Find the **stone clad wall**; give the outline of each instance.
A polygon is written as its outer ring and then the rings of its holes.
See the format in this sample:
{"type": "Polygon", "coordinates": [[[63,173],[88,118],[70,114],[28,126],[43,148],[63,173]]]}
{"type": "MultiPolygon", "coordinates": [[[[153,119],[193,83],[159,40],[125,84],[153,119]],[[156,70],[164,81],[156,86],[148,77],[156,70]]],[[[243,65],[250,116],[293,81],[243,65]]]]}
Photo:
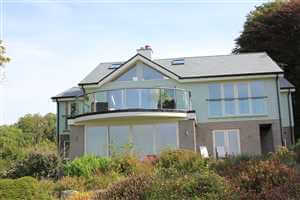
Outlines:
{"type": "MultiPolygon", "coordinates": [[[[250,120],[248,121],[241,121],[221,122],[201,123],[197,123],[196,127],[197,137],[197,146],[206,146],[208,150],[211,155],[213,154],[213,139],[212,130],[240,129],[240,136],[241,154],[261,154],[260,130],[259,127],[262,124],[272,124],[273,144],[273,150],[281,146],[281,142],[280,129],[279,120],[250,120]]],[[[272,143],[272,141],[269,142],[272,143]]]]}

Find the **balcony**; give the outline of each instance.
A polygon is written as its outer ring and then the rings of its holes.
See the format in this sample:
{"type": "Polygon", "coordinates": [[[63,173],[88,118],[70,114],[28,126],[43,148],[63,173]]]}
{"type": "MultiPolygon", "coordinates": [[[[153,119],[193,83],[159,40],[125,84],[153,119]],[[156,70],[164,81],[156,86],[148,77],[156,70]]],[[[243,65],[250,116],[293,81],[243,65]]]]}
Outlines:
{"type": "Polygon", "coordinates": [[[191,112],[191,95],[189,91],[183,89],[171,88],[128,88],[126,89],[118,89],[94,92],[86,94],[82,97],[78,98],[77,102],[71,109],[72,116],[71,119],[75,122],[93,120],[117,118],[132,117],[174,117],[179,118],[186,117],[187,113],[191,112]]]}

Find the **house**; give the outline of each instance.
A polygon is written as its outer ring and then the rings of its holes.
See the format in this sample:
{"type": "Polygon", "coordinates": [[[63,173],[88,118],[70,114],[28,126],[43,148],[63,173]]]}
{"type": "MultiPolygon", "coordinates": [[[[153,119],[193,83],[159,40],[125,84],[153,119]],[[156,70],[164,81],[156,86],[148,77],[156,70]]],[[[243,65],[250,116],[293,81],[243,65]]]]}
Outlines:
{"type": "Polygon", "coordinates": [[[292,94],[295,90],[294,86],[284,78],[282,69],[265,53],[254,53],[234,55],[188,57],[161,59],[152,59],[152,50],[148,45],[137,50],[137,54],[125,61],[119,62],[102,62],[80,82],[78,87],[74,87],[52,98],[57,104],[57,127],[59,148],[64,157],[72,158],[86,154],[93,154],[101,156],[109,156],[115,152],[121,151],[131,143],[132,150],[142,156],[158,153],[167,148],[181,148],[199,151],[200,146],[205,146],[210,155],[217,155],[217,149],[222,149],[227,154],[233,155],[242,154],[262,154],[274,151],[278,147],[294,143],[294,126],[292,94]]]}

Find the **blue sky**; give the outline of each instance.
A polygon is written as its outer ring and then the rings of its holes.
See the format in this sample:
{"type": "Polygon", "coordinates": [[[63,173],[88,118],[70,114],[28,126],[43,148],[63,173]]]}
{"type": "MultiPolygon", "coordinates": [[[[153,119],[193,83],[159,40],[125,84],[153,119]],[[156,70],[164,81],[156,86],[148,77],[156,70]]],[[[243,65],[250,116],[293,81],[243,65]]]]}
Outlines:
{"type": "Polygon", "coordinates": [[[263,1],[244,0],[236,1],[184,1],[172,1],[168,0],[154,1],[120,1],[112,3],[108,1],[95,0],[91,1],[29,1],[3,0],[3,19],[0,23],[3,28],[3,39],[7,47],[7,52],[12,60],[6,67],[7,80],[4,86],[4,113],[2,113],[5,123],[14,123],[20,117],[27,113],[38,113],[43,114],[56,111],[55,104],[49,98],[77,84],[100,62],[125,60],[132,56],[136,53],[136,49],[146,44],[151,45],[154,51],[153,58],[160,58],[182,56],[229,54],[234,46],[234,40],[242,30],[246,15],[263,1]]]}

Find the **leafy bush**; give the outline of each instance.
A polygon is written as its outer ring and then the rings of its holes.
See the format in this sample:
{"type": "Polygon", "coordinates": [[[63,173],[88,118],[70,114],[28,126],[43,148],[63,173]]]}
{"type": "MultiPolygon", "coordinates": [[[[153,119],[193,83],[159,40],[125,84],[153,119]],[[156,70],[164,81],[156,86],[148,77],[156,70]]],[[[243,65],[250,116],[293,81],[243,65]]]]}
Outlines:
{"type": "Polygon", "coordinates": [[[125,179],[125,176],[113,171],[103,174],[101,173],[97,173],[93,176],[86,178],[85,182],[86,190],[86,191],[93,190],[105,189],[106,188],[110,185],[122,180],[125,179]]]}
{"type": "Polygon", "coordinates": [[[14,180],[10,179],[0,179],[0,200],[7,200],[11,199],[12,200],[16,199],[37,200],[37,199],[42,200],[46,200],[51,199],[49,195],[46,191],[40,189],[39,184],[37,180],[31,177],[25,177],[18,179],[14,180]]]}
{"type": "Polygon", "coordinates": [[[126,200],[140,200],[145,199],[145,195],[146,191],[148,191],[151,185],[151,181],[152,181],[151,177],[147,176],[133,176],[128,178],[110,186],[107,190],[100,192],[96,193],[95,198],[95,199],[100,200],[115,199],[115,200],[119,199],[126,200]]]}
{"type": "Polygon", "coordinates": [[[161,174],[160,175],[168,177],[174,173],[178,173],[183,174],[197,172],[208,169],[208,164],[207,160],[203,158],[197,153],[190,151],[181,149],[181,150],[166,151],[161,153],[158,161],[156,165],[157,173],[161,174]]]}
{"type": "Polygon", "coordinates": [[[93,175],[98,170],[104,173],[108,171],[111,161],[111,159],[103,157],[99,157],[91,155],[86,155],[88,156],[83,156],[72,161],[64,165],[64,174],[70,176],[83,176],[88,177],[93,175]]]}
{"type": "Polygon", "coordinates": [[[300,162],[300,140],[298,140],[296,144],[291,147],[291,148],[295,153],[296,160],[299,164],[300,162]]]}
{"type": "Polygon", "coordinates": [[[147,193],[147,199],[154,200],[158,199],[163,200],[174,199],[178,200],[185,199],[201,199],[205,200],[209,199],[213,200],[218,199],[225,199],[229,200],[230,194],[230,187],[226,184],[225,179],[219,176],[213,172],[208,170],[200,173],[193,173],[182,176],[178,176],[174,178],[162,178],[158,177],[154,178],[154,182],[152,185],[150,192],[147,193]]]}
{"type": "Polygon", "coordinates": [[[86,178],[84,177],[76,177],[65,176],[56,182],[56,185],[54,189],[55,193],[56,193],[60,194],[62,191],[67,190],[74,190],[82,192],[86,191],[86,178]]]}
{"type": "Polygon", "coordinates": [[[72,195],[69,199],[70,200],[90,200],[92,196],[93,196],[91,192],[82,192],[84,193],[80,193],[72,195]]]}
{"type": "Polygon", "coordinates": [[[49,153],[35,152],[31,152],[26,158],[21,160],[17,162],[2,174],[2,177],[11,178],[18,178],[26,176],[31,176],[37,178],[56,178],[58,174],[60,163],[59,159],[56,154],[49,153]]]}
{"type": "Polygon", "coordinates": [[[221,171],[221,174],[227,178],[230,182],[233,188],[235,188],[236,193],[240,195],[238,199],[282,199],[279,195],[287,197],[283,199],[297,199],[300,193],[298,191],[300,188],[297,184],[298,181],[300,181],[299,177],[294,169],[284,164],[278,159],[273,159],[273,155],[270,159],[266,160],[256,160],[242,161],[237,165],[233,165],[230,167],[227,166],[226,169],[221,171]],[[283,194],[279,194],[278,191],[282,191],[284,187],[285,191],[286,190],[283,194]]]}
{"type": "Polygon", "coordinates": [[[141,162],[136,156],[128,154],[124,154],[122,155],[114,156],[112,159],[111,166],[111,170],[113,170],[118,173],[125,175],[131,175],[135,173],[139,164],[141,164],[141,162]]]}
{"type": "Polygon", "coordinates": [[[286,147],[282,147],[274,153],[271,154],[271,159],[276,159],[280,161],[280,162],[285,164],[289,166],[295,166],[296,164],[296,155],[293,151],[289,151],[286,147]]]}
{"type": "Polygon", "coordinates": [[[244,163],[246,163],[250,161],[254,161],[267,160],[270,158],[270,155],[259,155],[261,156],[255,155],[242,154],[240,155],[234,156],[230,156],[223,159],[218,160],[212,159],[210,160],[209,165],[210,169],[211,169],[217,172],[219,175],[228,177],[229,176],[233,176],[236,174],[236,170],[239,170],[239,167],[244,165],[244,163]]]}

